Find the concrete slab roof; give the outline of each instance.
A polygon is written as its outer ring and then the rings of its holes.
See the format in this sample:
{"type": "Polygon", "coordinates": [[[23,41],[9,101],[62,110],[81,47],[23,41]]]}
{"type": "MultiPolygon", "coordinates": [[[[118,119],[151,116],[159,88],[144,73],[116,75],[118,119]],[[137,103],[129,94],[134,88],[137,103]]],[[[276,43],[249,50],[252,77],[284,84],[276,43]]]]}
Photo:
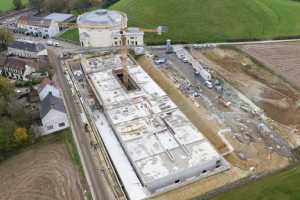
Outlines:
{"type": "Polygon", "coordinates": [[[139,89],[131,91],[126,90],[113,72],[114,69],[120,69],[121,66],[119,56],[112,56],[110,55],[99,58],[91,58],[83,61],[83,68],[88,74],[89,79],[103,105],[108,120],[113,128],[116,135],[119,139],[128,157],[135,169],[143,184],[154,182],[168,176],[178,176],[188,170],[199,166],[204,165],[208,162],[215,162],[223,159],[207,140],[177,107],[176,105],[142,68],[129,61],[129,74],[132,79],[137,85],[139,89]]]}

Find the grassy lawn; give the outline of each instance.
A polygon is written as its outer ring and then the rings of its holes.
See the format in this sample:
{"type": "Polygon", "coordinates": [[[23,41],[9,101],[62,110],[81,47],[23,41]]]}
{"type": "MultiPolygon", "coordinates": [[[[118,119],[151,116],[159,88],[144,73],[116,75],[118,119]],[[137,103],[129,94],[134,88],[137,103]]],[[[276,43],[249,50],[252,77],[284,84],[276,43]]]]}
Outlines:
{"type": "Polygon", "coordinates": [[[158,36],[151,34],[146,34],[146,42],[163,42],[167,37],[177,42],[188,42],[186,43],[198,42],[227,41],[240,39],[269,39],[284,36],[295,36],[300,35],[300,2],[292,0],[253,0],[249,1],[241,0],[153,0],[120,0],[119,2],[110,7],[110,9],[121,10],[128,14],[129,22],[129,26],[136,26],[148,28],[152,28],[158,25],[167,25],[169,28],[169,32],[163,36],[158,36]]]}
{"type": "MultiPolygon", "coordinates": [[[[4,12],[5,11],[11,10],[14,9],[13,0],[0,0],[0,10],[4,12]]],[[[28,3],[28,0],[22,0],[23,3],[26,4],[28,3]]]]}
{"type": "Polygon", "coordinates": [[[241,200],[239,199],[246,200],[300,200],[300,166],[288,170],[274,175],[273,175],[251,183],[223,194],[219,195],[211,200],[241,200]]]}
{"type": "Polygon", "coordinates": [[[63,38],[61,39],[72,41],[79,42],[79,34],[78,29],[72,29],[68,30],[61,35],[60,38],[63,38]]]}

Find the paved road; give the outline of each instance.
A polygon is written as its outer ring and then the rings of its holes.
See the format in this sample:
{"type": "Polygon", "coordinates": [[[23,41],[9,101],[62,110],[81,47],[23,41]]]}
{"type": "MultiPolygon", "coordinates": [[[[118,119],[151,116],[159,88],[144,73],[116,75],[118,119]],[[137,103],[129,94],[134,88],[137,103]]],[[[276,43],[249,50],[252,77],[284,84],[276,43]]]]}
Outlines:
{"type": "Polygon", "coordinates": [[[105,178],[99,168],[97,168],[93,160],[93,149],[91,148],[89,136],[85,131],[81,121],[80,114],[79,105],[75,103],[69,86],[64,76],[63,70],[60,61],[59,57],[59,52],[54,49],[49,49],[49,58],[51,63],[55,69],[56,73],[57,80],[63,92],[64,98],[67,108],[69,117],[71,121],[73,130],[73,134],[77,139],[79,147],[79,152],[81,155],[82,164],[85,170],[85,174],[88,182],[91,189],[92,195],[94,196],[94,200],[113,200],[114,197],[111,191],[105,178]]]}

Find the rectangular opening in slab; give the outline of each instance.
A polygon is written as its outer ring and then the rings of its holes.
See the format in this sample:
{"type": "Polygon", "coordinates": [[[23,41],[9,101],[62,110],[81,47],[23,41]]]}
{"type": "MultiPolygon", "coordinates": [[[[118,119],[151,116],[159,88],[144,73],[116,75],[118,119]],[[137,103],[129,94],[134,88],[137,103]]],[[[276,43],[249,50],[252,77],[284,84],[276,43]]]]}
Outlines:
{"type": "Polygon", "coordinates": [[[139,89],[138,85],[136,83],[128,73],[128,86],[125,85],[124,80],[124,70],[122,69],[117,69],[119,70],[114,70],[113,73],[116,77],[118,81],[122,84],[122,86],[128,90],[128,91],[132,91],[137,90],[139,89]]]}

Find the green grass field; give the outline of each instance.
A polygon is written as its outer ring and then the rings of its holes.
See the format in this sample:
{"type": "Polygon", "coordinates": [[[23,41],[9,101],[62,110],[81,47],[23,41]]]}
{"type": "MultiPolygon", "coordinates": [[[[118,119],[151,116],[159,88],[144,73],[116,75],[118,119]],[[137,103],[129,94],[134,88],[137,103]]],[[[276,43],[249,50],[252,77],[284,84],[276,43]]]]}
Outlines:
{"type": "Polygon", "coordinates": [[[60,38],[61,38],[68,41],[72,41],[79,42],[79,33],[77,27],[76,29],[72,29],[68,30],[61,35],[60,34],[60,38]]]}
{"type": "Polygon", "coordinates": [[[299,166],[292,169],[264,178],[246,185],[240,188],[232,190],[226,193],[220,195],[212,199],[213,200],[272,200],[300,200],[300,166],[299,166]]]}
{"type": "Polygon", "coordinates": [[[300,2],[292,0],[253,0],[249,1],[245,0],[120,0],[119,2],[110,7],[110,9],[121,10],[128,14],[130,26],[136,26],[148,28],[152,28],[158,25],[167,25],[169,28],[169,32],[163,36],[156,36],[152,34],[147,34],[146,39],[147,42],[159,42],[164,41],[167,37],[177,42],[185,42],[189,43],[196,42],[203,42],[239,40],[268,39],[279,37],[294,36],[300,35],[300,2]]]}
{"type": "MultiPolygon", "coordinates": [[[[0,10],[3,12],[7,11],[12,10],[14,9],[13,0],[0,0],[0,10]]],[[[28,3],[28,0],[22,0],[23,3],[26,4],[28,3]]]]}

